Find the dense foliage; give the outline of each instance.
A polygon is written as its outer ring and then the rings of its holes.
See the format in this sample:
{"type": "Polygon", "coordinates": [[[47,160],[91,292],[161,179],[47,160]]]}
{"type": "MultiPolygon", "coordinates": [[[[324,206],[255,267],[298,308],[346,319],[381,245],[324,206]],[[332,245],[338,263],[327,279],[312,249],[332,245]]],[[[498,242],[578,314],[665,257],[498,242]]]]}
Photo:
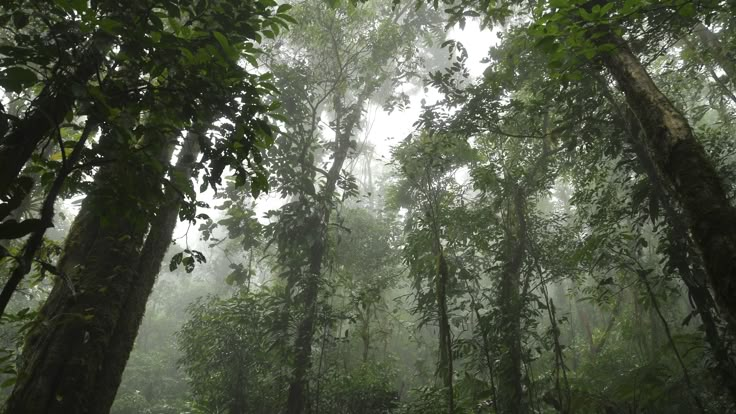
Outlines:
{"type": "Polygon", "coordinates": [[[37,1],[11,0],[0,5],[0,329],[0,388],[6,413],[229,413],[341,414],[736,413],[736,86],[736,4],[723,0],[298,1],[254,0],[37,1]]]}

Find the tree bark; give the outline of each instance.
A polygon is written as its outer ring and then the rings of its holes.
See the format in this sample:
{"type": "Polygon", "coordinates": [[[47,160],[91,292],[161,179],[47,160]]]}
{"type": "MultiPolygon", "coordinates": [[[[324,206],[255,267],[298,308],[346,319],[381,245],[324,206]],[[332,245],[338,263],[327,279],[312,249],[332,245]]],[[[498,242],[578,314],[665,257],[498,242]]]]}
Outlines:
{"type": "MultiPolygon", "coordinates": [[[[29,333],[19,364],[18,380],[6,404],[6,413],[49,414],[93,413],[91,403],[94,397],[91,392],[96,386],[115,327],[120,318],[132,281],[136,276],[136,264],[149,223],[148,219],[151,197],[160,197],[160,185],[164,171],[144,167],[133,157],[102,167],[95,177],[94,187],[85,200],[67,238],[62,256],[57,267],[61,276],[41,310],[35,325],[29,333]]],[[[160,150],[152,148],[154,158],[167,153],[166,145],[161,141],[160,150]]],[[[119,154],[125,149],[117,149],[119,154]]]]}
{"type": "MultiPolygon", "coordinates": [[[[653,192],[652,196],[659,198],[663,206],[668,227],[668,235],[669,245],[667,251],[671,266],[677,270],[686,288],[703,325],[706,341],[710,346],[716,366],[715,370],[722,380],[723,385],[730,395],[731,400],[736,402],[736,366],[730,356],[717,324],[717,317],[714,313],[715,309],[715,303],[705,283],[706,277],[699,257],[692,247],[692,242],[684,219],[668,199],[662,181],[642,145],[632,139],[638,135],[636,126],[628,122],[629,126],[630,136],[633,148],[652,183],[653,192]]],[[[727,327],[732,330],[732,326],[727,323],[727,327]]]]}
{"type": "Polygon", "coordinates": [[[593,40],[599,44],[615,44],[616,49],[601,56],[602,61],[614,77],[645,132],[638,137],[649,153],[658,174],[667,180],[667,187],[671,189],[686,213],[689,229],[702,256],[711,283],[715,291],[718,304],[731,322],[736,318],[736,249],[736,211],[729,202],[723,185],[712,162],[708,157],[702,145],[696,140],[686,119],[662,93],[657,87],[642,64],[632,52],[624,40],[606,29],[605,34],[593,40]]]}
{"type": "Polygon", "coordinates": [[[289,387],[287,403],[287,414],[303,414],[306,401],[306,386],[308,381],[307,376],[311,363],[311,347],[317,308],[317,301],[322,268],[327,242],[327,231],[333,206],[332,199],[334,195],[341,170],[347,157],[353,132],[359,123],[365,101],[373,89],[368,86],[359,97],[357,101],[342,119],[343,108],[340,98],[335,98],[336,128],[334,160],[326,177],[326,182],[319,194],[319,206],[316,213],[312,218],[314,231],[317,235],[310,249],[309,264],[309,273],[304,283],[304,291],[303,296],[306,312],[304,318],[298,325],[295,343],[295,365],[292,380],[289,387]]]}
{"type": "Polygon", "coordinates": [[[501,343],[504,349],[499,363],[498,402],[499,412],[507,414],[516,414],[523,413],[522,399],[523,395],[522,382],[521,315],[520,278],[526,250],[526,234],[525,203],[523,191],[514,185],[508,204],[506,217],[507,223],[505,234],[504,262],[499,293],[499,304],[501,339],[501,343]]]}
{"type": "Polygon", "coordinates": [[[361,312],[360,316],[361,322],[361,327],[360,334],[363,348],[362,353],[362,360],[365,365],[368,361],[370,352],[371,342],[370,320],[371,304],[365,304],[365,309],[361,312]]]}
{"type": "MultiPolygon", "coordinates": [[[[178,222],[178,216],[183,199],[182,194],[178,189],[167,187],[162,204],[152,222],[138,261],[135,277],[131,283],[108,347],[105,351],[104,360],[94,388],[91,392],[90,413],[108,413],[113,403],[127,362],[135,342],[139,328],[145,313],[147,301],[151,293],[160,270],[162,261],[171,244],[173,232],[178,222]]],[[[199,154],[198,133],[191,132],[185,141],[171,175],[187,181],[191,178],[194,164],[199,154]]]]}
{"type": "Polygon", "coordinates": [[[454,371],[453,366],[451,330],[448,317],[447,294],[447,290],[449,278],[449,269],[444,254],[441,248],[440,241],[436,239],[437,259],[438,263],[436,279],[436,288],[439,331],[439,341],[440,371],[442,376],[443,384],[447,391],[447,404],[448,414],[454,413],[454,398],[453,381],[454,371]]]}

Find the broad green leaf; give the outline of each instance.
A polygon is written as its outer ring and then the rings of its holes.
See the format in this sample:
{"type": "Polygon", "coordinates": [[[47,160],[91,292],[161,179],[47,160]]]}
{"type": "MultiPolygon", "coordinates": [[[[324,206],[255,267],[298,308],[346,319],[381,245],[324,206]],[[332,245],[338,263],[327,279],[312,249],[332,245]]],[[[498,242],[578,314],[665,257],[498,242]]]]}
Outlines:
{"type": "Polygon", "coordinates": [[[22,91],[26,88],[38,82],[37,76],[35,72],[27,68],[16,66],[15,67],[11,67],[0,73],[0,85],[7,90],[18,93],[22,91]]]}

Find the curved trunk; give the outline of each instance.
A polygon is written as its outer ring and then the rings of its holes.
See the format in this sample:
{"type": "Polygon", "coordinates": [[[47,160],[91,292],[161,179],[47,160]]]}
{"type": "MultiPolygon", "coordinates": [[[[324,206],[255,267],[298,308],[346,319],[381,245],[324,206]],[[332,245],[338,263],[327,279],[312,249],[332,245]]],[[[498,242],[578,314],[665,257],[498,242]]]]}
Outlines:
{"type": "Polygon", "coordinates": [[[650,155],[657,174],[667,181],[666,188],[672,189],[673,195],[682,206],[688,221],[688,227],[701,254],[711,283],[716,294],[717,302],[731,323],[736,319],[736,250],[736,210],[731,206],[722,183],[712,163],[701,144],[696,140],[686,119],[662,93],[652,80],[644,67],[632,52],[626,42],[606,29],[605,33],[593,41],[599,44],[615,44],[618,48],[602,56],[602,61],[616,80],[645,133],[637,137],[650,155]]]}
{"type": "MultiPolygon", "coordinates": [[[[136,265],[148,226],[148,204],[144,202],[159,193],[164,171],[144,168],[122,161],[101,168],[95,177],[94,188],[86,198],[67,238],[62,256],[57,267],[61,277],[57,282],[41,310],[35,325],[29,333],[19,364],[18,380],[6,404],[6,413],[47,414],[93,413],[90,404],[93,398],[91,390],[95,389],[115,327],[121,316],[130,287],[137,274],[136,265]],[[120,206],[125,206],[129,209],[123,212],[120,206]]],[[[170,153],[168,149],[161,149],[158,155],[170,153]]]]}
{"type": "MultiPolygon", "coordinates": [[[[668,200],[661,177],[659,177],[650,159],[640,144],[632,140],[632,146],[647,174],[652,182],[653,192],[662,202],[666,220],[669,228],[668,235],[670,245],[667,253],[672,265],[678,272],[687,289],[695,309],[703,324],[705,338],[711,349],[715,363],[715,370],[722,380],[725,389],[729,392],[731,400],[736,402],[736,367],[730,356],[726,345],[718,327],[714,300],[705,284],[706,276],[703,271],[697,252],[693,251],[691,239],[687,231],[687,227],[681,215],[668,200]]],[[[631,138],[636,137],[636,126],[629,125],[631,138]]],[[[732,324],[726,323],[728,329],[733,330],[732,324]]]]}
{"type": "Polygon", "coordinates": [[[0,196],[6,192],[19,175],[22,168],[29,159],[40,142],[51,133],[56,130],[65,117],[71,110],[76,100],[74,90],[78,86],[86,87],[87,83],[98,71],[104,59],[104,51],[112,48],[113,38],[103,32],[98,32],[93,36],[87,49],[80,58],[71,75],[54,79],[45,87],[34,101],[27,115],[5,136],[0,138],[0,196]]]}

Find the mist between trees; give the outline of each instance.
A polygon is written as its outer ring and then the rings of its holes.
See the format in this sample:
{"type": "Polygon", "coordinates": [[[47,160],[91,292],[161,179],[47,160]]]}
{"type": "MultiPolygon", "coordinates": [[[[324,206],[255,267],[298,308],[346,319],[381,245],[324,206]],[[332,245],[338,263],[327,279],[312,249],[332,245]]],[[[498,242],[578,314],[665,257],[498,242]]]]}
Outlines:
{"type": "Polygon", "coordinates": [[[723,0],[362,1],[318,0],[282,3],[273,0],[7,1],[0,4],[0,395],[7,414],[190,413],[257,414],[623,414],[736,413],[736,209],[736,4],[723,0]]]}

